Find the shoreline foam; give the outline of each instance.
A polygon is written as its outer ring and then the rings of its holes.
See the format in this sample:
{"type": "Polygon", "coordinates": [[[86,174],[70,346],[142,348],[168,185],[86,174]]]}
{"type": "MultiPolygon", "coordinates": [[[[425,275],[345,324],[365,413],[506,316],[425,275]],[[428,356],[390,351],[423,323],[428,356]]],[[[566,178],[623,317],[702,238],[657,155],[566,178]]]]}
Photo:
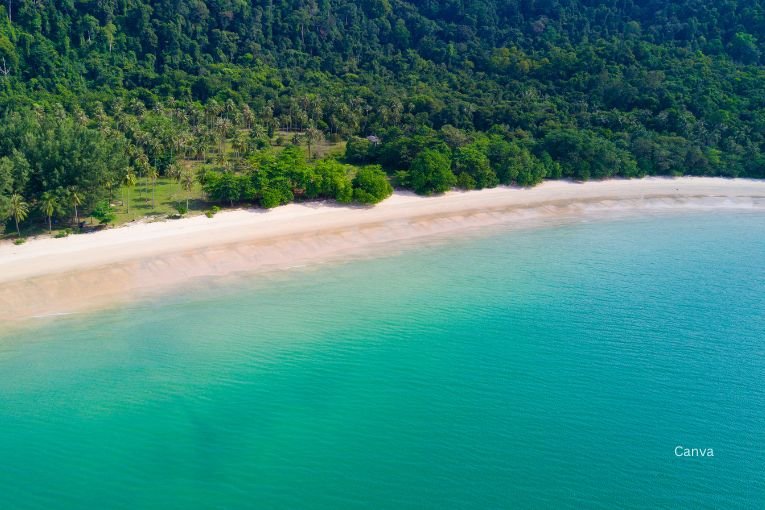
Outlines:
{"type": "Polygon", "coordinates": [[[210,219],[203,216],[157,223],[141,223],[96,233],[60,239],[38,239],[17,247],[10,243],[0,244],[0,321],[91,311],[178,287],[199,278],[293,268],[321,262],[390,251],[408,243],[460,235],[496,225],[526,228],[583,219],[615,219],[624,216],[698,210],[765,210],[765,181],[710,178],[642,179],[578,183],[550,181],[532,189],[500,188],[470,192],[454,192],[438,197],[419,197],[401,192],[373,208],[345,207],[327,203],[290,204],[270,211],[242,210],[223,212],[210,219]]]}

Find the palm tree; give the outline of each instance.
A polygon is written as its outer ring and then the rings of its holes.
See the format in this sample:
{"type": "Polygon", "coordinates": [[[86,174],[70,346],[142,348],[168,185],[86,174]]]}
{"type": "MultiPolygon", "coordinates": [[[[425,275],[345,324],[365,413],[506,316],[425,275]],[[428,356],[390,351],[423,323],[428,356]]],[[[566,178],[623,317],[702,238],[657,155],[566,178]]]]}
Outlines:
{"type": "Polygon", "coordinates": [[[152,208],[155,209],[155,198],[156,182],[159,175],[157,170],[155,166],[150,166],[147,171],[147,177],[151,180],[152,186],[152,208]]]}
{"type": "Polygon", "coordinates": [[[304,135],[306,142],[308,150],[308,156],[310,160],[312,156],[311,148],[317,144],[321,143],[324,137],[322,131],[311,125],[306,131],[304,135]]]}
{"type": "MultiPolygon", "coordinates": [[[[145,152],[141,152],[135,160],[135,164],[137,168],[138,174],[138,178],[142,180],[145,175],[147,175],[150,167],[149,159],[145,152]]],[[[139,200],[141,196],[141,191],[145,189],[142,185],[139,189],[139,200]]]]}
{"type": "Polygon", "coordinates": [[[123,178],[123,182],[127,189],[127,202],[126,200],[127,208],[127,214],[130,214],[130,189],[136,185],[137,180],[135,175],[130,169],[123,178]]]}
{"type": "Polygon", "coordinates": [[[254,121],[255,117],[253,112],[249,106],[246,103],[242,108],[242,117],[245,129],[250,129],[254,121]]]}
{"type": "Polygon", "coordinates": [[[19,226],[19,222],[25,220],[29,212],[28,205],[20,194],[14,193],[10,199],[10,217],[14,217],[18,236],[21,237],[19,226]]]}
{"type": "Polygon", "coordinates": [[[242,157],[247,151],[249,143],[249,140],[246,132],[242,131],[238,131],[234,136],[232,143],[232,146],[236,152],[237,157],[242,157]]]}
{"type": "Polygon", "coordinates": [[[189,169],[184,169],[181,174],[180,179],[181,185],[186,192],[186,210],[189,211],[189,195],[193,187],[194,181],[194,173],[189,169]]]}
{"type": "Polygon", "coordinates": [[[82,198],[80,194],[76,189],[72,188],[70,191],[70,199],[74,209],[75,217],[75,225],[79,225],[78,207],[82,202],[82,198]]]}
{"type": "Polygon", "coordinates": [[[55,211],[57,204],[57,202],[55,197],[51,192],[47,192],[42,195],[41,200],[41,209],[43,213],[47,216],[49,225],[49,233],[52,233],[52,215],[55,211]]]}
{"type": "Polygon", "coordinates": [[[179,184],[182,172],[182,166],[176,162],[169,165],[166,172],[168,177],[179,184]]]}
{"type": "Polygon", "coordinates": [[[254,139],[259,139],[264,138],[269,134],[265,127],[261,124],[254,124],[251,130],[251,137],[254,139]]]}

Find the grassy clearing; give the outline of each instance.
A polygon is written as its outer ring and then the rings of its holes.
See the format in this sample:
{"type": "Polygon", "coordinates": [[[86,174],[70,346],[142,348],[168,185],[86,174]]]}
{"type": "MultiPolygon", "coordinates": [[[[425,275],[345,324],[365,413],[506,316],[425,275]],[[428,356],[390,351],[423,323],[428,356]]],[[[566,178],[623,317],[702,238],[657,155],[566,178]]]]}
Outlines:
{"type": "Polygon", "coordinates": [[[116,214],[115,226],[146,217],[165,218],[171,215],[177,214],[176,205],[180,203],[185,204],[188,197],[189,203],[189,214],[198,214],[210,207],[210,203],[205,202],[201,186],[195,182],[193,189],[188,193],[182,189],[179,183],[166,178],[161,178],[156,181],[156,186],[152,186],[151,182],[143,179],[134,187],[129,189],[123,186],[120,190],[119,194],[115,194],[111,203],[116,214]]]}

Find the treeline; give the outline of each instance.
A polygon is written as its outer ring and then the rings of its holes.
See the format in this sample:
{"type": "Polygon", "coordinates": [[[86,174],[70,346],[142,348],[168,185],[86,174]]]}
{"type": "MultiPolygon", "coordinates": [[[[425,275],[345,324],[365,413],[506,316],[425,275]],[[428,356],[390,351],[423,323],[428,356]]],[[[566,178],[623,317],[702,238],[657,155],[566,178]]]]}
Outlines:
{"type": "Polygon", "coordinates": [[[710,147],[700,148],[679,137],[660,136],[654,133],[638,133],[631,137],[611,140],[591,130],[562,128],[551,130],[541,140],[522,130],[511,131],[504,126],[494,126],[487,132],[467,132],[446,124],[438,131],[425,127],[408,132],[395,128],[382,131],[383,137],[353,138],[347,144],[346,157],[349,162],[360,164],[378,163],[387,169],[399,186],[412,189],[421,194],[441,193],[454,186],[467,190],[495,187],[499,184],[525,186],[533,186],[547,179],[567,178],[577,180],[602,179],[615,177],[630,178],[650,176],[710,175],[765,177],[762,157],[739,161],[735,166],[718,150],[710,147]],[[737,173],[737,166],[744,171],[737,173]]]}
{"type": "Polygon", "coordinates": [[[129,159],[126,154],[127,143],[123,135],[116,131],[92,129],[80,123],[61,110],[56,114],[15,113],[6,117],[6,122],[0,124],[0,217],[4,221],[15,220],[17,231],[19,222],[36,213],[49,221],[54,217],[72,217],[76,223],[81,212],[94,210],[97,203],[118,189],[122,178],[129,170],[129,159]]]}
{"type": "MultiPolygon", "coordinates": [[[[130,112],[118,106],[110,116],[100,107],[91,116],[80,109],[72,115],[61,108],[15,112],[0,127],[0,219],[17,225],[25,220],[44,220],[49,229],[54,219],[76,226],[79,219],[93,214],[104,222],[114,219],[109,204],[121,198],[139,183],[153,188],[160,175],[174,180],[188,192],[198,181],[210,201],[228,205],[247,203],[270,208],[297,200],[330,199],[343,203],[375,204],[391,195],[393,189],[385,172],[377,165],[352,166],[331,158],[307,160],[305,146],[311,147],[323,139],[322,133],[314,129],[295,134],[288,140],[281,136],[274,138],[267,128],[252,123],[245,111],[211,107],[197,112],[158,108],[150,111],[135,101],[130,112]]],[[[178,212],[186,212],[188,204],[178,212]]]]}
{"type": "MultiPolygon", "coordinates": [[[[191,160],[237,177],[253,172],[255,153],[298,142],[312,150],[323,137],[335,142],[352,139],[348,162],[380,165],[394,184],[427,193],[452,185],[468,188],[507,183],[530,185],[547,178],[592,179],[619,176],[690,174],[765,177],[765,9],[763,0],[667,0],[608,2],[576,0],[543,2],[483,0],[464,2],[410,2],[399,0],[107,0],[89,1],[17,0],[0,4],[0,208],[5,218],[13,195],[36,211],[44,193],[60,205],[76,202],[71,193],[83,193],[81,209],[94,208],[131,174],[139,181],[179,176],[191,160]],[[422,175],[442,175],[437,186],[422,175]],[[370,148],[358,139],[377,138],[370,148]]],[[[284,185],[254,183],[239,194],[256,203],[284,202],[284,185]]],[[[311,193],[292,177],[289,188],[297,200],[311,193]]]]}
{"type": "Polygon", "coordinates": [[[292,145],[279,152],[265,151],[252,158],[252,167],[244,172],[236,173],[224,168],[201,168],[198,179],[209,198],[218,202],[234,205],[243,202],[253,203],[265,208],[271,208],[298,200],[331,199],[344,204],[356,203],[371,205],[379,202],[392,195],[393,189],[385,173],[377,166],[358,168],[343,164],[334,159],[323,159],[312,165],[307,163],[302,149],[292,145]]]}

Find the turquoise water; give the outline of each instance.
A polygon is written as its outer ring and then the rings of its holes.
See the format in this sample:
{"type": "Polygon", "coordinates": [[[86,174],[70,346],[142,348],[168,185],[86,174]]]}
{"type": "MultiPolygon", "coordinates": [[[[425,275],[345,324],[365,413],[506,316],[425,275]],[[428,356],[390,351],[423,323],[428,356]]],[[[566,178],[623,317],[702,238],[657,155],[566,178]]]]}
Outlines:
{"type": "Polygon", "coordinates": [[[256,278],[207,292],[186,293],[87,317],[65,317],[0,339],[0,508],[71,508],[458,509],[519,508],[763,508],[765,497],[765,214],[726,213],[623,220],[493,234],[488,237],[414,249],[401,255],[256,278]],[[675,457],[677,446],[713,449],[714,457],[675,457]]]}

